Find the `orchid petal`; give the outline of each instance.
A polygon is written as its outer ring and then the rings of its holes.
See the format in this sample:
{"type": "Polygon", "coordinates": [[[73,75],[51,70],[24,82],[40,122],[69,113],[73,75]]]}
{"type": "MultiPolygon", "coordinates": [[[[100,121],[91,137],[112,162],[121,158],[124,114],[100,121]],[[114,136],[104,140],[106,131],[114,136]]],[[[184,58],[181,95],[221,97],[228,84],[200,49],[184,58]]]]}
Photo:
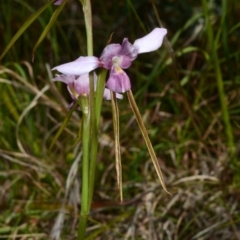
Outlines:
{"type": "Polygon", "coordinates": [[[76,92],[79,96],[82,95],[89,95],[90,91],[89,82],[89,74],[86,74],[82,75],[77,79],[74,82],[74,88],[76,92]]]}
{"type": "Polygon", "coordinates": [[[66,75],[64,74],[58,75],[56,73],[55,78],[51,79],[54,81],[58,81],[63,82],[68,85],[73,83],[75,79],[75,76],[73,75],[66,75]]]}
{"type": "Polygon", "coordinates": [[[164,28],[155,28],[152,32],[145,36],[141,38],[136,40],[133,45],[138,48],[138,53],[142,53],[154,51],[158,49],[162,44],[164,36],[167,34],[167,30],[164,28]]]}
{"type": "MultiPolygon", "coordinates": [[[[103,97],[107,100],[111,100],[111,94],[109,89],[105,88],[104,91],[103,97]]],[[[123,95],[118,93],[116,93],[116,98],[121,99],[123,99],[123,95]]]]}
{"type": "Polygon", "coordinates": [[[62,0],[58,0],[54,2],[54,5],[62,5],[60,4],[64,1],[62,0]]]}
{"type": "Polygon", "coordinates": [[[67,89],[70,95],[73,100],[77,100],[78,96],[76,92],[74,87],[74,83],[70,84],[72,85],[67,85],[67,89]]]}
{"type": "MultiPolygon", "coordinates": [[[[80,76],[74,81],[74,88],[77,94],[80,95],[89,95],[90,93],[90,87],[89,74],[85,74],[80,76]]],[[[94,72],[94,90],[96,90],[97,76],[94,72]]]]}
{"type": "Polygon", "coordinates": [[[99,59],[96,57],[92,56],[88,56],[86,57],[80,57],[74,61],[57,66],[52,69],[53,70],[57,70],[62,73],[68,75],[82,75],[88,73],[93,70],[99,67],[100,65],[99,59]]]}
{"type": "Polygon", "coordinates": [[[111,70],[109,78],[106,84],[107,87],[112,91],[118,93],[123,93],[131,89],[131,85],[130,80],[128,76],[120,67],[116,67],[114,66],[111,70]]]}
{"type": "Polygon", "coordinates": [[[112,58],[115,56],[118,56],[120,52],[122,47],[121,46],[120,44],[111,44],[107,46],[106,46],[103,51],[100,57],[100,61],[103,63],[103,67],[107,69],[111,69],[113,64],[112,62],[112,58]]]}
{"type": "Polygon", "coordinates": [[[120,55],[128,56],[131,60],[131,61],[135,60],[138,54],[138,48],[130,43],[127,38],[124,38],[122,45],[122,48],[120,52],[120,55]]]}

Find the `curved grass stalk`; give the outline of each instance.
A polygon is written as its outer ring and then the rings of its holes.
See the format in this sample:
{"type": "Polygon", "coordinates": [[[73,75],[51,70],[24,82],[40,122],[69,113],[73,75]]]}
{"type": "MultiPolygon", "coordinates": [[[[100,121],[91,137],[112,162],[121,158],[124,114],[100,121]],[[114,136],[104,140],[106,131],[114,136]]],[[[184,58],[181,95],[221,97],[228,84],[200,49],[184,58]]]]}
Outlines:
{"type": "Polygon", "coordinates": [[[145,141],[147,147],[152,161],[155,169],[157,173],[158,177],[163,188],[167,193],[169,193],[166,187],[162,173],[159,163],[152,145],[150,140],[146,129],[142,119],[136,103],[133,95],[130,89],[128,92],[127,90],[127,94],[129,101],[130,105],[133,111],[135,116],[141,132],[145,141]]]}

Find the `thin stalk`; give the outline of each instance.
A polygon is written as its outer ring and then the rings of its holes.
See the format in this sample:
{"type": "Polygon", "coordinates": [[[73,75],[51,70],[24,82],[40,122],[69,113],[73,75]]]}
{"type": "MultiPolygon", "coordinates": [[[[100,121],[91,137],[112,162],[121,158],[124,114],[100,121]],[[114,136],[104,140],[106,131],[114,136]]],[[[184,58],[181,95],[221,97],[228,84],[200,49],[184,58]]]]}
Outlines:
{"type": "Polygon", "coordinates": [[[91,1],[89,0],[79,0],[82,2],[84,15],[86,31],[87,41],[87,54],[88,56],[92,56],[93,54],[93,42],[92,25],[92,18],[91,1]]]}
{"type": "MultiPolygon", "coordinates": [[[[98,144],[97,133],[96,106],[94,88],[94,78],[93,73],[90,73],[89,79],[90,79],[89,109],[89,111],[85,124],[83,126],[83,149],[85,146],[87,152],[85,152],[86,156],[86,162],[83,161],[83,169],[82,194],[86,197],[81,199],[84,200],[84,206],[82,201],[81,212],[81,217],[79,225],[79,232],[78,239],[84,239],[86,230],[87,222],[88,215],[90,210],[92,199],[94,184],[94,180],[95,170],[97,155],[98,144]],[[91,146],[90,143],[90,135],[91,137],[91,146]]],[[[93,42],[92,25],[92,21],[91,0],[80,0],[83,6],[83,10],[84,14],[86,31],[87,41],[87,55],[92,57],[93,53],[93,42]]]]}
{"type": "MultiPolygon", "coordinates": [[[[90,211],[93,194],[95,176],[95,172],[97,156],[98,146],[97,129],[96,110],[96,106],[94,88],[94,80],[93,75],[90,74],[90,111],[91,133],[91,143],[90,152],[90,156],[89,181],[89,188],[88,192],[89,196],[89,200],[88,207],[90,211]]],[[[93,43],[92,22],[92,18],[91,1],[89,0],[84,0],[83,9],[84,14],[86,31],[87,39],[87,54],[90,56],[94,55],[93,54],[93,43]]]]}
{"type": "Polygon", "coordinates": [[[227,105],[227,101],[224,89],[224,86],[220,64],[217,51],[217,47],[214,43],[214,35],[212,25],[210,21],[208,11],[207,0],[202,0],[203,12],[204,12],[206,24],[208,41],[210,45],[212,59],[215,71],[217,82],[218,91],[219,95],[222,113],[223,118],[225,126],[225,130],[228,142],[228,146],[230,151],[231,156],[233,157],[235,153],[235,149],[234,138],[230,121],[228,109],[227,105]]]}
{"type": "Polygon", "coordinates": [[[142,119],[138,108],[131,90],[127,91],[127,94],[129,102],[134,114],[140,129],[144,139],[149,152],[149,154],[150,156],[156,171],[160,182],[164,190],[168,193],[164,180],[160,166],[154,150],[150,140],[146,129],[142,119]]]}
{"type": "Polygon", "coordinates": [[[84,100],[88,100],[84,98],[83,99],[79,99],[79,103],[81,107],[83,113],[82,122],[83,122],[82,143],[83,158],[82,159],[82,186],[81,205],[81,209],[79,225],[78,234],[78,238],[79,240],[83,240],[85,237],[86,228],[87,220],[89,212],[89,154],[90,132],[90,116],[88,107],[88,103],[84,100]]]}
{"type": "Polygon", "coordinates": [[[121,203],[123,201],[122,182],[122,172],[121,157],[121,153],[119,135],[119,112],[116,97],[116,93],[115,93],[111,91],[111,99],[113,118],[114,135],[115,153],[115,164],[117,176],[117,182],[119,191],[120,199],[121,203]]]}
{"type": "Polygon", "coordinates": [[[89,147],[90,152],[89,165],[89,188],[88,190],[89,198],[88,207],[90,211],[92,199],[94,186],[95,174],[96,162],[97,158],[98,144],[97,130],[96,119],[96,105],[94,93],[94,80],[93,73],[90,73],[90,99],[89,97],[90,105],[90,118],[91,144],[89,147]]]}
{"type": "Polygon", "coordinates": [[[87,215],[83,215],[81,214],[79,225],[78,234],[78,240],[84,240],[85,238],[87,223],[88,217],[88,213],[87,215]]]}

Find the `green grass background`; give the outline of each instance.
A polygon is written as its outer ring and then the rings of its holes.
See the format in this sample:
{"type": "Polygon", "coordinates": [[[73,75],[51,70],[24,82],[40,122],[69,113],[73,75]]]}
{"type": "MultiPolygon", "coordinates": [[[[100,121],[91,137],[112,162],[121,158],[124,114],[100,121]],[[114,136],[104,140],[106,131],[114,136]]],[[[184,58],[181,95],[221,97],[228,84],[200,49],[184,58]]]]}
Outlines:
{"type": "MultiPolygon", "coordinates": [[[[138,0],[100,1],[92,0],[93,13],[94,51],[96,57],[100,55],[110,36],[114,32],[112,42],[120,44],[125,36],[131,42],[145,35],[161,23],[168,30],[167,39],[161,49],[156,52],[140,55],[127,71],[131,79],[133,92],[163,170],[167,186],[172,195],[167,195],[161,188],[139,130],[132,113],[126,97],[119,102],[121,148],[122,152],[124,204],[120,206],[119,201],[114,162],[113,133],[112,119],[110,102],[104,100],[103,105],[99,143],[99,152],[94,199],[88,231],[88,239],[240,239],[239,208],[240,193],[239,188],[240,173],[239,169],[240,103],[240,2],[237,0],[225,1],[158,0],[154,1],[138,0]]],[[[51,82],[52,75],[51,68],[59,64],[73,60],[82,55],[86,55],[86,45],[84,21],[80,2],[76,0],[69,0],[54,25],[36,51],[34,62],[32,62],[32,52],[35,45],[57,6],[50,5],[15,43],[0,62],[0,239],[47,239],[59,211],[66,190],[65,183],[72,164],[81,151],[80,144],[74,145],[79,130],[80,114],[76,110],[64,131],[50,151],[49,147],[54,135],[61,125],[67,113],[67,107],[71,100],[64,84],[51,82]]],[[[0,0],[0,54],[29,16],[42,6],[47,1],[0,0]]],[[[70,201],[66,208],[65,221],[62,231],[62,239],[76,239],[78,212],[70,201]]]]}

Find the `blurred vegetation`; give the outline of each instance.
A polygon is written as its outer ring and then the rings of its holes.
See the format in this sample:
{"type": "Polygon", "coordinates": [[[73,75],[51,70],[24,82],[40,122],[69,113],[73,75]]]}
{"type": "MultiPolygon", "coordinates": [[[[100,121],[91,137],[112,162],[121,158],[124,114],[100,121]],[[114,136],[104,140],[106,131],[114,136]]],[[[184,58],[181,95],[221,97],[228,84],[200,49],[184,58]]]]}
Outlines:
{"type": "MultiPolygon", "coordinates": [[[[131,42],[145,35],[161,23],[168,31],[167,40],[159,51],[139,56],[128,71],[135,96],[163,170],[170,195],[163,192],[151,162],[142,138],[125,96],[119,103],[123,174],[124,205],[119,204],[114,164],[113,133],[110,102],[104,101],[99,142],[100,146],[93,209],[88,230],[89,235],[88,239],[240,239],[239,192],[240,80],[240,25],[239,20],[240,4],[238,0],[207,1],[207,16],[203,9],[204,1],[178,0],[157,0],[93,1],[92,6],[93,10],[94,50],[96,56],[100,55],[110,36],[114,32],[112,42],[120,43],[124,37],[128,37],[131,42]],[[227,129],[221,97],[223,97],[229,118],[230,134],[227,129]],[[217,72],[217,65],[220,69],[224,92],[219,91],[217,72]],[[230,150],[229,133],[235,147],[235,152],[230,150]],[[212,28],[213,43],[209,37],[208,25],[212,28]]],[[[71,61],[86,53],[85,30],[80,2],[76,0],[69,0],[56,22],[36,51],[34,62],[32,62],[32,52],[35,45],[57,7],[53,5],[49,6],[31,26],[21,36],[0,62],[0,87],[1,91],[0,116],[0,239],[47,239],[59,211],[66,190],[65,183],[72,164],[81,151],[79,144],[74,144],[78,135],[80,118],[79,111],[74,113],[67,127],[51,150],[49,148],[51,141],[66,116],[70,99],[64,84],[51,82],[52,75],[51,68],[61,63],[71,61]]],[[[47,1],[37,1],[10,0],[1,2],[0,15],[0,28],[1,32],[0,55],[14,35],[27,19],[47,1]]],[[[62,239],[76,239],[77,213],[70,201],[66,213],[66,220],[63,228],[62,239]]]]}

